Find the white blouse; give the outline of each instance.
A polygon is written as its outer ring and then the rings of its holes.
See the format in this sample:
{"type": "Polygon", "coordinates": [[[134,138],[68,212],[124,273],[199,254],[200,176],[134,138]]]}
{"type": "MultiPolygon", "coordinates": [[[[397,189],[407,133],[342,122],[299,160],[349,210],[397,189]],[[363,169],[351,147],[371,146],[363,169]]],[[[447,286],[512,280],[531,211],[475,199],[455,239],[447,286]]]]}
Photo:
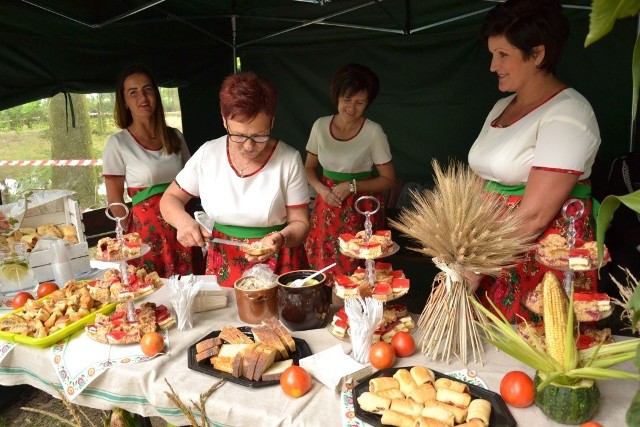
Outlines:
{"type": "Polygon", "coordinates": [[[267,227],[286,223],[286,208],[308,205],[309,201],[308,185],[303,164],[299,152],[281,141],[278,142],[274,151],[264,167],[256,173],[243,177],[238,176],[229,163],[225,136],[206,142],[194,154],[176,178],[178,185],[189,194],[200,198],[205,212],[216,222],[221,224],[251,227],[267,227]]]}
{"type": "Polygon", "coordinates": [[[583,96],[573,89],[569,88],[562,91],[542,105],[511,125],[503,128],[491,126],[491,122],[501,114],[515,95],[504,98],[498,101],[490,112],[478,137],[471,148],[468,155],[469,166],[483,179],[495,181],[505,185],[517,185],[526,183],[531,167],[541,167],[575,171],[580,173],[580,179],[588,178],[601,141],[597,120],[590,104],[583,96]]]}
{"type": "Polygon", "coordinates": [[[103,176],[124,176],[127,186],[131,188],[145,188],[157,184],[172,182],[175,177],[190,157],[189,151],[183,136],[177,129],[173,129],[178,135],[182,143],[180,153],[166,154],[163,149],[155,150],[149,150],[142,147],[131,135],[126,129],[110,136],[103,152],[103,176]]]}

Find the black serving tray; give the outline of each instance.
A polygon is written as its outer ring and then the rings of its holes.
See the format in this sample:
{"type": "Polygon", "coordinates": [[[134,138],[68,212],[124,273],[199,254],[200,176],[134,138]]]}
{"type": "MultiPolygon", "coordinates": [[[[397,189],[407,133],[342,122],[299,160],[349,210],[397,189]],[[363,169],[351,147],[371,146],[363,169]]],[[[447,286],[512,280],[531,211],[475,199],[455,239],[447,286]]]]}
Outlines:
{"type": "MultiPolygon", "coordinates": [[[[472,384],[466,383],[469,387],[470,393],[473,398],[481,398],[490,402],[492,408],[489,425],[491,427],[515,427],[517,424],[508,407],[500,395],[494,392],[472,384]]],[[[381,377],[391,377],[397,370],[402,369],[410,370],[412,366],[380,370],[371,375],[360,380],[354,390],[354,404],[356,416],[367,423],[375,427],[382,427],[381,419],[381,415],[363,411],[356,399],[365,392],[369,391],[369,381],[374,378],[381,377]]],[[[458,382],[462,382],[460,380],[435,371],[433,371],[436,378],[447,378],[458,382]]]]}
{"type": "MultiPolygon", "coordinates": [[[[226,379],[227,381],[248,387],[257,388],[279,384],[279,380],[263,381],[255,381],[244,378],[237,378],[226,372],[221,371],[214,368],[208,359],[206,359],[198,363],[195,358],[196,354],[195,346],[197,342],[210,338],[216,337],[220,334],[221,330],[216,330],[201,338],[188,348],[188,367],[193,370],[216,377],[226,379]]],[[[305,340],[293,337],[296,345],[296,351],[290,354],[290,358],[294,360],[294,364],[298,365],[300,359],[312,355],[311,349],[305,340]]],[[[251,327],[245,326],[237,328],[249,337],[253,339],[253,335],[251,331],[251,327]]]]}

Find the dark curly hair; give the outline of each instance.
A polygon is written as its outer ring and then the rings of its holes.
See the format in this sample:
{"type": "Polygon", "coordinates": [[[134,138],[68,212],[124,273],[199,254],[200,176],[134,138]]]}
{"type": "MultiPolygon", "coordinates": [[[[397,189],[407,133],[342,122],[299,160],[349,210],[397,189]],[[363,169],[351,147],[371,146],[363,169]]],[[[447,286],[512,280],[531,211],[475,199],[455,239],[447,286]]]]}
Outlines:
{"type": "Polygon", "coordinates": [[[545,54],[543,61],[539,64],[539,68],[554,74],[560,60],[563,48],[569,36],[569,26],[567,18],[563,13],[561,3],[557,0],[508,0],[498,5],[488,12],[481,30],[481,34],[486,39],[495,36],[504,36],[508,42],[523,52],[524,60],[529,59],[534,53],[534,47],[544,44],[545,54]]]}
{"type": "Polygon", "coordinates": [[[333,104],[337,109],[339,97],[350,96],[362,91],[367,92],[367,108],[371,105],[379,93],[380,85],[379,79],[375,73],[367,67],[361,64],[351,63],[340,68],[333,76],[331,87],[331,95],[333,104]]]}

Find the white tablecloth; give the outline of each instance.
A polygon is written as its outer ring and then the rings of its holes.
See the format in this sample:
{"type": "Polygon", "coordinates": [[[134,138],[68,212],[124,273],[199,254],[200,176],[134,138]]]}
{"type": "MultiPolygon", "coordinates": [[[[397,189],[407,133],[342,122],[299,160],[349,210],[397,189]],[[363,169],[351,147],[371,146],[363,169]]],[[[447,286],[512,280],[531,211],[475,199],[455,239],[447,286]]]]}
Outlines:
{"type": "MultiPolygon", "coordinates": [[[[96,379],[74,400],[75,404],[107,410],[117,406],[145,416],[158,416],[176,425],[188,425],[186,419],[165,394],[169,389],[164,379],[170,383],[184,402],[198,401],[200,393],[205,391],[218,379],[189,369],[187,363],[187,348],[205,335],[226,325],[242,326],[232,297],[230,307],[196,314],[193,329],[181,332],[174,328],[169,331],[170,345],[167,354],[139,364],[113,367],[96,379]]],[[[342,410],[339,395],[316,380],[308,395],[295,399],[285,396],[278,385],[254,389],[228,382],[209,397],[206,408],[210,420],[223,425],[244,426],[343,426],[342,410]]],[[[53,369],[49,349],[42,349],[18,344],[0,363],[0,385],[29,384],[58,397],[52,386],[61,387],[53,369]]],[[[593,419],[606,426],[623,426],[626,412],[639,384],[632,381],[610,380],[598,382],[602,394],[601,406],[593,419]]],[[[485,365],[471,363],[468,367],[475,370],[492,391],[498,391],[501,378],[508,370],[522,370],[534,376],[533,370],[486,344],[485,365]]],[[[314,354],[340,342],[325,329],[295,332],[293,336],[306,340],[314,354]]],[[[510,408],[519,426],[550,426],[557,425],[547,419],[536,406],[522,409],[510,408]]],[[[420,353],[407,358],[397,359],[396,367],[422,364],[441,372],[449,372],[465,367],[459,362],[449,364],[432,362],[420,353]]],[[[618,366],[622,369],[635,372],[631,362],[618,366]]],[[[162,294],[156,293],[154,300],[161,300],[162,294]]]]}

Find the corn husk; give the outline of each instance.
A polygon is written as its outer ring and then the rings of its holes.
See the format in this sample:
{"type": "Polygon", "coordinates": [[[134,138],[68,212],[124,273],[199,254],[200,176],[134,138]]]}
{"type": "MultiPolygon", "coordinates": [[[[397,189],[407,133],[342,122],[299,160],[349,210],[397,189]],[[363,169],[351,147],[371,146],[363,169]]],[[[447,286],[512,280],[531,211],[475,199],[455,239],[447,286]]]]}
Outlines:
{"type": "Polygon", "coordinates": [[[391,220],[390,224],[408,237],[414,245],[408,248],[431,258],[442,271],[434,278],[433,289],[417,325],[422,334],[420,344],[422,353],[435,360],[440,356],[440,361],[448,361],[453,354],[464,363],[472,356],[474,362],[482,361],[483,350],[480,340],[481,331],[474,321],[486,322],[484,315],[471,302],[475,300],[464,276],[464,271],[472,271],[478,274],[497,276],[505,268],[518,262],[523,254],[531,249],[531,236],[523,236],[518,233],[522,221],[505,208],[499,198],[483,192],[483,181],[468,167],[460,163],[452,163],[444,171],[434,159],[433,164],[435,189],[422,192],[412,191],[413,206],[402,210],[397,220],[391,220]]]}

